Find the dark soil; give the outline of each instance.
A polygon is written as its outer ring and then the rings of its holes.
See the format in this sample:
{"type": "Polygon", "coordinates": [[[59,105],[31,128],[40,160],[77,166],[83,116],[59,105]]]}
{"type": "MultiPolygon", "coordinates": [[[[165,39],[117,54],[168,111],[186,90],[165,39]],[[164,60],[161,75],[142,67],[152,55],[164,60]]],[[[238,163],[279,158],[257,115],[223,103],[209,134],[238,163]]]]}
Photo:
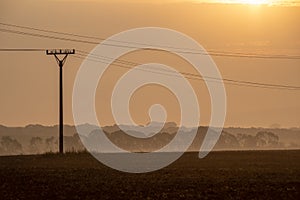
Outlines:
{"type": "Polygon", "coordinates": [[[117,171],[105,166],[86,153],[57,155],[8,156],[0,157],[0,199],[6,200],[11,199],[105,199],[244,199],[300,199],[300,151],[245,151],[243,152],[213,152],[203,159],[198,159],[197,153],[187,153],[171,165],[159,171],[143,174],[131,174],[117,171]]]}

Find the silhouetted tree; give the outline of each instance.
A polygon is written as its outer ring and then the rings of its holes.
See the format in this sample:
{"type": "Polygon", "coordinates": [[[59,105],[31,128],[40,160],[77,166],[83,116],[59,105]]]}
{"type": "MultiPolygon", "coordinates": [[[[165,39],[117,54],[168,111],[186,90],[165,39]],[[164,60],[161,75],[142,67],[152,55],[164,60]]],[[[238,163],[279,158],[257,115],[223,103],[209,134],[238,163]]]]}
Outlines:
{"type": "Polygon", "coordinates": [[[23,152],[22,147],[22,146],[17,140],[12,138],[9,136],[3,136],[1,140],[1,142],[2,150],[3,154],[21,154],[23,152]]]}
{"type": "Polygon", "coordinates": [[[256,138],[256,137],[251,135],[241,134],[239,133],[237,136],[237,138],[239,145],[241,148],[250,149],[256,148],[257,143],[256,138]]]}
{"type": "Polygon", "coordinates": [[[45,140],[45,144],[46,148],[45,146],[45,151],[50,152],[56,152],[58,149],[57,144],[58,146],[58,142],[57,139],[53,136],[49,138],[46,138],[45,140]]]}
{"type": "Polygon", "coordinates": [[[279,137],[275,134],[273,132],[261,131],[262,132],[258,132],[256,135],[257,146],[260,147],[274,147],[278,145],[279,143],[279,137]]]}
{"type": "Polygon", "coordinates": [[[40,153],[46,151],[43,148],[44,145],[43,142],[42,138],[38,137],[32,137],[30,141],[30,149],[31,153],[40,153]]]}
{"type": "Polygon", "coordinates": [[[224,131],[223,131],[221,135],[220,136],[215,148],[218,149],[234,149],[239,147],[239,143],[236,137],[233,135],[224,131]]]}
{"type": "Polygon", "coordinates": [[[85,149],[81,142],[81,140],[78,134],[74,134],[73,136],[66,136],[64,137],[65,149],[67,151],[81,151],[85,149]]]}

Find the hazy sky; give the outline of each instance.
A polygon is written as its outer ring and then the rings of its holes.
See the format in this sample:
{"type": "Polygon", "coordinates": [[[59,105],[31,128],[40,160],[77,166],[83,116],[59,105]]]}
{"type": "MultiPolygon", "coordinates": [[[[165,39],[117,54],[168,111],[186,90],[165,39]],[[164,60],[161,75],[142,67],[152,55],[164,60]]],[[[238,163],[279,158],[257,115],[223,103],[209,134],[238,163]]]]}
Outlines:
{"type": "MultiPolygon", "coordinates": [[[[202,1],[129,1],[110,1],[48,0],[40,1],[26,0],[22,1],[10,0],[0,0],[0,18],[1,22],[57,31],[106,38],[112,35],[131,28],[152,26],[170,28],[188,35],[196,40],[207,50],[253,53],[300,55],[300,30],[299,26],[300,10],[296,1],[277,1],[275,5],[271,6],[272,2],[268,1],[269,6],[257,6],[229,4],[207,4],[197,3],[202,1]]],[[[11,126],[19,126],[38,123],[48,125],[57,124],[58,118],[58,67],[53,57],[46,56],[44,52],[26,52],[14,53],[0,52],[0,89],[1,93],[0,106],[0,124],[11,126]]],[[[228,110],[226,122],[226,126],[262,126],[267,127],[272,124],[277,123],[284,127],[300,126],[300,91],[275,90],[225,85],[228,99],[228,110]]],[[[218,66],[223,78],[278,84],[295,85],[300,86],[300,60],[285,60],[212,57],[218,66]]],[[[179,121],[178,105],[171,93],[164,89],[153,86],[148,86],[139,91],[134,95],[131,106],[132,114],[137,123],[148,123],[147,109],[154,103],[163,103],[169,113],[168,120],[173,121],[179,121]]],[[[39,38],[0,32],[0,48],[72,48],[90,51],[95,45],[39,38]]],[[[100,83],[96,98],[99,120],[106,124],[113,123],[109,106],[109,97],[113,84],[125,70],[112,67],[105,75],[104,79],[100,83]]],[[[70,55],[64,68],[65,122],[73,125],[72,112],[72,94],[74,79],[82,61],[70,55]]],[[[193,70],[182,61],[167,53],[148,52],[135,52],[121,58],[135,62],[162,62],[188,72],[193,70]]],[[[201,113],[201,125],[207,125],[210,117],[210,99],[204,84],[199,81],[190,81],[195,90],[200,101],[201,113]]],[[[6,27],[0,25],[1,28],[14,29],[6,27]]]]}
{"type": "Polygon", "coordinates": [[[291,6],[295,6],[299,5],[300,1],[298,0],[190,0],[195,2],[210,3],[214,2],[219,3],[237,4],[251,4],[255,5],[259,4],[270,5],[280,5],[291,6]]]}

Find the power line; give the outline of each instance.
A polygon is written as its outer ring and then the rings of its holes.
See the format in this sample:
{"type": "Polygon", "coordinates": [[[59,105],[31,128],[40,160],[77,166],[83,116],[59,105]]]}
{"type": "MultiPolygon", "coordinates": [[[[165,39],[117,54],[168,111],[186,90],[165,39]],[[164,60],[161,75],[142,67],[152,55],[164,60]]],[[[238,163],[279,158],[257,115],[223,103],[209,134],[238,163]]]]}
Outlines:
{"type": "MultiPolygon", "coordinates": [[[[229,79],[220,79],[213,77],[202,76],[195,74],[183,72],[178,72],[189,77],[186,78],[193,80],[197,80],[215,82],[221,83],[224,82],[227,84],[239,86],[244,86],[260,88],[271,89],[277,89],[296,90],[300,90],[300,87],[298,86],[285,85],[271,84],[262,83],[246,81],[237,80],[229,79]]],[[[136,65],[141,65],[138,63],[128,62],[132,66],[121,65],[124,64],[125,60],[121,60],[122,62],[120,63],[120,59],[118,59],[112,63],[111,64],[112,59],[107,58],[101,58],[101,59],[94,56],[95,57],[85,57],[86,55],[79,53],[75,57],[81,59],[87,59],[91,61],[107,64],[109,64],[123,68],[129,69],[133,69],[132,67],[134,63],[136,65]],[[104,61],[108,59],[109,61],[106,62],[104,61]]],[[[163,71],[166,72],[172,72],[170,73],[164,73],[160,70],[149,70],[136,68],[136,70],[146,71],[148,72],[160,74],[170,76],[177,77],[181,77],[173,73],[175,73],[175,72],[168,70],[163,71]]]]}
{"type": "MultiPolygon", "coordinates": [[[[131,42],[118,40],[108,39],[92,36],[83,35],[70,33],[56,31],[31,27],[27,26],[23,26],[19,25],[11,24],[0,22],[0,26],[1,25],[12,27],[25,29],[30,30],[38,31],[46,33],[53,33],[63,35],[78,37],[83,38],[93,39],[97,40],[98,43],[105,40],[110,41],[121,43],[147,46],[160,47],[165,47],[175,49],[184,50],[188,50],[197,51],[195,52],[186,52],[189,53],[199,53],[199,49],[194,49],[188,48],[169,46],[161,45],[157,45],[153,46],[152,44],[141,43],[135,42],[131,42]]],[[[271,55],[265,54],[245,53],[236,52],[216,51],[208,50],[210,51],[208,51],[210,55],[213,54],[219,55],[220,54],[226,54],[230,55],[235,54],[233,55],[252,56],[260,56],[266,58],[271,57],[269,56],[276,57],[282,57],[291,56],[289,55],[275,54],[271,55]]],[[[293,55],[293,57],[300,57],[299,55],[293,55]]],[[[136,46],[129,46],[132,48],[136,48],[136,46]]],[[[205,51],[201,51],[202,53],[206,53],[205,51]]],[[[125,46],[121,46],[119,47],[123,47],[125,46]]]]}
{"type": "MultiPolygon", "coordinates": [[[[300,89],[300,87],[296,86],[291,86],[274,84],[270,84],[255,82],[238,80],[223,78],[224,79],[220,79],[213,77],[203,76],[201,77],[205,78],[224,81],[237,83],[248,84],[266,86],[275,87],[292,88],[296,89],[300,89]]],[[[85,54],[77,53],[80,55],[85,56],[89,56],[91,55],[97,58],[103,57],[107,59],[115,61],[113,60],[115,59],[105,56],[99,56],[95,54],[90,54],[87,52],[80,50],[77,51],[80,52],[81,52],[85,54]]],[[[133,66],[141,65],[141,63],[138,63],[124,60],[118,59],[116,59],[116,62],[118,62],[122,64],[127,64],[133,66]]],[[[192,76],[195,77],[199,77],[199,75],[197,74],[190,73],[181,71],[180,73],[184,75],[192,76]]],[[[174,73],[174,71],[168,70],[163,70],[169,72],[174,73]]]]}
{"type": "Polygon", "coordinates": [[[33,36],[38,37],[50,39],[54,39],[66,41],[78,42],[82,43],[91,44],[98,44],[97,42],[93,42],[85,40],[79,40],[67,38],[60,37],[54,36],[45,35],[41,34],[26,32],[13,30],[5,29],[0,29],[1,32],[14,33],[14,34],[25,35],[33,36]]]}
{"type": "MultiPolygon", "coordinates": [[[[52,33],[65,35],[78,37],[92,39],[97,39],[98,41],[93,41],[78,39],[68,38],[56,36],[47,35],[36,33],[20,31],[13,30],[7,29],[0,29],[0,31],[5,32],[17,34],[26,35],[51,39],[63,40],[67,41],[84,43],[89,44],[98,44],[104,39],[100,37],[100,42],[98,38],[90,36],[85,36],[76,34],[54,31],[48,30],[29,27],[3,23],[0,22],[0,25],[3,25],[13,27],[26,29],[43,32],[48,33],[52,33]]],[[[248,58],[271,59],[300,59],[300,55],[278,55],[256,54],[246,53],[227,52],[209,51],[209,53],[196,51],[178,51],[180,50],[188,48],[164,46],[156,45],[156,47],[164,47],[176,49],[180,49],[172,51],[177,53],[192,54],[207,55],[227,57],[248,58]]],[[[138,46],[132,46],[115,44],[105,43],[101,43],[104,45],[123,48],[138,48],[146,50],[160,50],[155,48],[155,46],[147,48],[142,48],[138,46]]],[[[107,40],[122,43],[144,45],[148,45],[150,44],[135,43],[123,41],[115,40],[107,40]]],[[[187,50],[192,50],[191,48],[187,50]]]]}
{"type": "MultiPolygon", "coordinates": [[[[178,72],[180,73],[189,77],[186,77],[192,80],[210,81],[217,82],[224,82],[227,84],[235,85],[240,86],[246,86],[263,88],[272,89],[282,89],[295,90],[299,90],[300,88],[299,86],[284,85],[255,82],[238,80],[231,79],[225,78],[221,79],[213,77],[203,76],[196,74],[185,72],[178,72]]],[[[135,66],[141,65],[141,63],[138,63],[125,60],[119,59],[114,60],[114,59],[110,57],[93,54],[88,54],[90,53],[80,50],[78,50],[78,55],[80,56],[73,56],[81,59],[85,59],[88,55],[87,59],[93,61],[102,63],[107,64],[111,64],[111,62],[111,61],[115,62],[113,65],[124,68],[131,69],[135,66]],[[110,62],[105,62],[105,60],[106,60],[110,61],[110,62]],[[120,65],[124,64],[128,66],[120,65]],[[116,64],[116,63],[120,63],[121,64],[116,64]]],[[[46,49],[21,48],[15,48],[5,49],[3,47],[0,51],[16,52],[25,51],[45,51],[46,49]]],[[[162,73],[161,70],[158,71],[138,69],[140,70],[149,72],[154,73],[166,75],[174,75],[175,72],[170,70],[163,70],[164,72],[173,73],[171,74],[162,73]]],[[[174,77],[178,77],[180,76],[176,76],[174,77]]]]}
{"type": "MultiPolygon", "coordinates": [[[[83,38],[94,39],[98,41],[96,42],[104,41],[104,40],[122,43],[131,44],[143,45],[144,46],[152,46],[152,44],[150,45],[150,44],[134,42],[123,41],[119,40],[107,39],[99,37],[83,35],[71,33],[55,31],[46,29],[34,28],[35,27],[23,26],[19,25],[11,24],[0,22],[0,25],[4,25],[5,26],[18,28],[30,30],[38,31],[46,33],[53,33],[63,35],[78,37],[83,38]]],[[[187,50],[200,51],[197,49],[195,50],[195,49],[179,47],[168,46],[162,45],[156,45],[154,46],[160,47],[164,47],[176,49],[181,49],[187,50]]],[[[215,53],[229,53],[231,52],[217,51],[210,51],[208,52],[215,53]]],[[[235,54],[239,54],[243,55],[245,53],[241,53],[235,52],[235,54]]],[[[284,55],[276,55],[279,56],[286,56],[284,55]]],[[[258,55],[256,54],[250,54],[251,55],[258,55]]],[[[206,51],[201,51],[204,52],[206,51]]],[[[249,56],[249,52],[248,54],[249,56]]]]}
{"type": "MultiPolygon", "coordinates": [[[[178,72],[180,73],[187,76],[188,79],[193,80],[208,81],[213,82],[224,83],[237,86],[243,86],[260,88],[269,89],[279,89],[296,90],[300,90],[299,86],[284,85],[255,82],[239,80],[230,79],[226,78],[220,79],[215,77],[201,76],[200,75],[186,72],[178,72]]],[[[113,61],[112,65],[123,68],[130,69],[135,66],[141,65],[141,63],[133,62],[125,60],[119,59],[114,59],[110,57],[93,54],[91,54],[85,51],[79,50],[78,51],[78,56],[74,56],[74,57],[82,59],[86,59],[97,62],[107,64],[111,64],[111,61],[113,61]]],[[[17,52],[24,52],[35,51],[46,51],[46,49],[23,48],[2,48],[0,51],[17,52]]],[[[181,77],[177,75],[176,75],[174,71],[168,70],[149,70],[141,69],[137,68],[137,70],[145,71],[147,72],[159,74],[176,77],[181,77]],[[163,72],[168,72],[166,73],[163,72]]]]}
{"type": "MultiPolygon", "coordinates": [[[[114,63],[106,62],[94,59],[92,59],[88,58],[88,60],[101,63],[108,64],[109,64],[123,68],[130,69],[139,70],[148,72],[153,73],[170,76],[175,77],[180,77],[179,75],[169,74],[156,71],[142,69],[129,67],[114,63]]],[[[295,86],[290,87],[286,86],[282,87],[261,86],[257,85],[236,83],[232,83],[224,81],[225,84],[233,85],[238,86],[242,86],[259,88],[270,89],[277,89],[294,90],[298,90],[298,88],[293,87],[295,86]]],[[[198,77],[187,77],[188,79],[193,80],[207,81],[210,82],[223,83],[223,81],[221,80],[206,80],[202,78],[198,77]]],[[[85,59],[85,57],[83,56],[73,56],[80,59],[85,59]]]]}
{"type": "MultiPolygon", "coordinates": [[[[151,73],[164,75],[174,77],[182,77],[176,74],[170,74],[157,71],[150,70],[137,68],[133,68],[128,66],[121,65],[116,63],[105,62],[100,60],[95,59],[87,58],[89,60],[95,62],[97,62],[105,64],[110,64],[114,66],[120,67],[121,68],[137,70],[142,71],[149,72],[151,73]]],[[[203,78],[199,77],[186,77],[191,80],[195,80],[206,81],[203,78]]],[[[80,56],[76,55],[78,56],[72,56],[74,57],[82,60],[83,59],[87,59],[84,56],[78,55],[80,56]]],[[[208,80],[211,82],[221,83],[221,81],[208,80]]],[[[237,84],[231,84],[234,85],[239,85],[237,84]]]]}
{"type": "Polygon", "coordinates": [[[78,37],[85,38],[101,40],[105,40],[106,39],[90,36],[82,35],[70,33],[54,31],[50,30],[43,29],[30,27],[26,26],[17,25],[13,24],[4,23],[0,22],[0,25],[8,26],[11,27],[22,28],[24,29],[38,31],[48,33],[52,33],[65,35],[78,37]]]}
{"type": "Polygon", "coordinates": [[[46,51],[46,49],[40,49],[26,48],[1,48],[0,51],[6,52],[4,51],[9,52],[22,52],[26,51],[24,52],[29,51],[46,51]]]}

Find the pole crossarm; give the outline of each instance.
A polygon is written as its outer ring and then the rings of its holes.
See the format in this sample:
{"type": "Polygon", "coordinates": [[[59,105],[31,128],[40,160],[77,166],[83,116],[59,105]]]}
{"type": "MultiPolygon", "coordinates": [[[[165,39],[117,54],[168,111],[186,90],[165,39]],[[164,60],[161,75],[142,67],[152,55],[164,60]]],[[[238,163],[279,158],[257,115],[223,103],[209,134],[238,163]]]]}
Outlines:
{"type": "Polygon", "coordinates": [[[62,55],[69,54],[75,54],[75,49],[54,49],[50,50],[46,50],[46,54],[49,55],[55,55],[64,54],[62,55]]]}
{"type": "Polygon", "coordinates": [[[54,55],[55,58],[59,66],[62,67],[64,64],[66,59],[69,54],[75,54],[75,49],[53,49],[49,50],[46,50],[46,55],[54,55]],[[61,59],[56,55],[66,55],[61,59]]]}

